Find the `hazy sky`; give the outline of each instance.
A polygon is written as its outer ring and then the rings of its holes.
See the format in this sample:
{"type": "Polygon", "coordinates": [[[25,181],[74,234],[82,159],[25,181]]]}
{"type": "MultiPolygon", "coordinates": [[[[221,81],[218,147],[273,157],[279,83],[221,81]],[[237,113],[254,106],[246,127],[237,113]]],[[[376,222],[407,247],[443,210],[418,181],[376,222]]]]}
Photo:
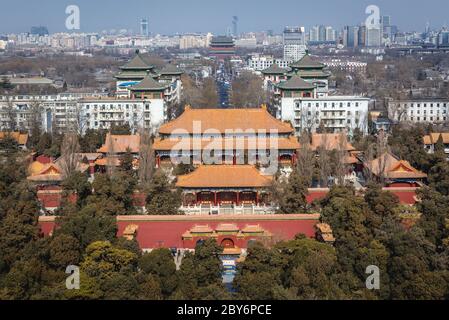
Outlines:
{"type": "Polygon", "coordinates": [[[268,30],[269,28],[279,33],[285,25],[300,25],[308,27],[317,24],[331,25],[340,28],[345,25],[356,24],[366,20],[365,9],[367,5],[374,4],[380,7],[382,15],[391,15],[393,24],[398,25],[401,30],[424,30],[425,22],[430,21],[432,27],[440,27],[449,21],[449,0],[304,0],[195,0],[4,0],[0,0],[0,33],[27,32],[34,25],[46,25],[51,33],[66,31],[65,26],[66,15],[64,10],[68,5],[75,4],[79,6],[81,17],[81,32],[88,32],[115,29],[128,29],[139,30],[139,20],[143,17],[148,17],[150,22],[150,31],[154,33],[169,34],[191,32],[211,32],[222,35],[231,24],[232,15],[237,15],[239,19],[239,32],[268,30]]]}

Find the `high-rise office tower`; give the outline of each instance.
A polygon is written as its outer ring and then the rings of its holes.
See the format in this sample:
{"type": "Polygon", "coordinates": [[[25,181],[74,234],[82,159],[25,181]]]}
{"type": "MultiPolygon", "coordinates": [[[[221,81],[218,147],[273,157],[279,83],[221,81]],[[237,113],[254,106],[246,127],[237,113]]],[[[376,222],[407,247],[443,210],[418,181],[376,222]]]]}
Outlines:
{"type": "Polygon", "coordinates": [[[382,16],[381,25],[382,23],[383,33],[383,38],[392,40],[394,36],[397,32],[397,27],[392,25],[391,22],[391,16],[382,16]]]}
{"type": "Polygon", "coordinates": [[[238,36],[238,22],[239,20],[237,16],[233,16],[232,22],[233,30],[233,36],[236,37],[238,36]]]}
{"type": "Polygon", "coordinates": [[[336,32],[332,27],[328,26],[327,28],[326,26],[326,41],[336,41],[336,32]]]}
{"type": "MultiPolygon", "coordinates": [[[[369,47],[379,47],[382,45],[383,31],[382,23],[383,17],[377,17],[379,18],[374,18],[368,22],[368,20],[366,24],[366,46],[369,47]]],[[[391,19],[387,16],[385,16],[386,22],[389,23],[391,19]]]]}
{"type": "Polygon", "coordinates": [[[318,41],[322,42],[326,41],[326,27],[324,25],[320,25],[318,28],[318,34],[319,32],[318,41]]]}
{"type": "Polygon", "coordinates": [[[317,26],[313,26],[309,31],[309,41],[314,42],[320,41],[319,40],[319,27],[317,26]]]}
{"type": "Polygon", "coordinates": [[[142,18],[141,21],[140,25],[141,35],[144,36],[148,37],[149,35],[149,26],[148,19],[146,18],[142,18]]]}
{"type": "Polygon", "coordinates": [[[366,46],[369,47],[380,47],[382,43],[382,34],[381,29],[377,27],[375,28],[371,28],[367,27],[366,32],[366,46]]]}
{"type": "Polygon", "coordinates": [[[283,34],[284,54],[284,59],[289,60],[297,61],[301,59],[306,53],[305,32],[304,27],[285,27],[283,34]]]}
{"type": "Polygon", "coordinates": [[[359,27],[355,26],[346,26],[344,27],[343,36],[343,45],[346,47],[350,48],[354,48],[359,46],[359,27]]]}
{"type": "Polygon", "coordinates": [[[438,45],[441,46],[449,46],[449,30],[446,28],[444,28],[439,32],[438,37],[438,45]]]}
{"type": "Polygon", "coordinates": [[[367,29],[365,25],[362,25],[358,27],[358,46],[361,47],[365,47],[366,45],[366,33],[367,29]]]}
{"type": "Polygon", "coordinates": [[[382,21],[381,21],[383,26],[386,27],[391,26],[391,16],[386,15],[381,17],[382,21]]]}
{"type": "Polygon", "coordinates": [[[31,26],[31,31],[30,33],[34,35],[44,36],[49,34],[47,27],[43,26],[33,26],[32,28],[31,26]]]}

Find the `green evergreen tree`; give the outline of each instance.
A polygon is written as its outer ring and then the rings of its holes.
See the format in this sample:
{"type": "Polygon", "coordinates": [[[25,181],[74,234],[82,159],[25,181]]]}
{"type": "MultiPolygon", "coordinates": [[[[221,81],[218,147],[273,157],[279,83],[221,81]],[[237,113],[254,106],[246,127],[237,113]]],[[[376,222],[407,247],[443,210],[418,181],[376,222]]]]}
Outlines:
{"type": "Polygon", "coordinates": [[[279,206],[280,207],[279,212],[285,214],[295,214],[307,212],[308,208],[306,197],[308,193],[308,185],[306,181],[301,177],[298,171],[295,168],[290,175],[286,184],[282,186],[283,191],[281,194],[279,206]]]}
{"type": "Polygon", "coordinates": [[[148,187],[146,201],[146,209],[149,214],[158,215],[175,215],[179,213],[179,208],[181,204],[180,196],[179,192],[173,192],[170,184],[167,177],[163,171],[159,169],[154,175],[148,187]]]}

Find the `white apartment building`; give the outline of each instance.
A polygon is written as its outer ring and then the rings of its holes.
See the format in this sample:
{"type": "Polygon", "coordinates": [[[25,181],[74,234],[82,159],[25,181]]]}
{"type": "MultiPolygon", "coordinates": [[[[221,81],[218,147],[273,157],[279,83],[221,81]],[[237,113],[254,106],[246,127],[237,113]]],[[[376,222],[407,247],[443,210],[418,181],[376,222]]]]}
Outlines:
{"type": "Polygon", "coordinates": [[[314,132],[321,126],[332,132],[339,132],[345,130],[351,135],[358,127],[364,134],[368,133],[368,111],[370,99],[365,97],[353,96],[327,96],[316,98],[306,98],[282,97],[281,106],[281,119],[285,121],[290,121],[294,127],[297,133],[299,133],[304,130],[308,130],[314,132]]]}
{"type": "Polygon", "coordinates": [[[105,94],[91,94],[83,93],[79,94],[69,93],[64,93],[55,95],[28,95],[6,96],[0,96],[0,130],[19,130],[28,131],[31,129],[32,123],[38,120],[40,121],[42,130],[49,132],[61,132],[70,129],[77,129],[82,125],[80,122],[80,110],[78,104],[78,100],[86,96],[97,96],[95,97],[105,96],[105,94]]]}
{"type": "Polygon", "coordinates": [[[284,45],[284,59],[296,61],[299,60],[306,55],[307,50],[307,46],[305,45],[291,44],[288,44],[284,45]]]}
{"type": "Polygon", "coordinates": [[[88,129],[108,129],[114,125],[118,125],[129,124],[131,130],[135,132],[139,128],[151,128],[154,132],[166,119],[166,111],[164,99],[160,98],[150,99],[126,99],[108,97],[104,98],[87,98],[81,99],[78,103],[78,108],[81,112],[81,124],[82,122],[81,132],[83,133],[88,129]]]}
{"type": "Polygon", "coordinates": [[[399,122],[425,123],[440,124],[448,121],[449,99],[443,99],[429,98],[427,99],[405,100],[388,100],[388,117],[392,120],[399,122]]]}
{"type": "Polygon", "coordinates": [[[253,55],[248,61],[248,68],[249,68],[255,71],[261,71],[266,69],[273,65],[275,63],[280,67],[286,69],[288,68],[289,64],[291,64],[292,60],[279,59],[275,59],[273,56],[267,55],[253,55]]]}
{"type": "Polygon", "coordinates": [[[355,72],[366,73],[367,66],[366,62],[335,59],[331,59],[333,60],[323,61],[323,62],[326,66],[332,69],[340,70],[348,72],[355,72]]]}
{"type": "Polygon", "coordinates": [[[305,38],[305,27],[285,27],[283,34],[284,56],[284,60],[290,60],[297,61],[301,59],[305,56],[307,50],[305,38]]]}
{"type": "Polygon", "coordinates": [[[82,94],[78,95],[21,96],[7,97],[0,97],[0,131],[15,130],[31,131],[33,121],[39,121],[43,131],[50,132],[63,132],[69,130],[74,130],[82,134],[88,129],[108,129],[114,124],[118,125],[128,123],[132,130],[140,128],[151,128],[155,130],[167,119],[166,101],[162,95],[148,99],[136,99],[109,97],[105,95],[82,94]]]}
{"type": "Polygon", "coordinates": [[[195,48],[203,48],[209,47],[211,39],[212,39],[212,35],[213,34],[209,33],[205,35],[192,34],[184,35],[180,37],[179,44],[181,50],[195,48]]]}

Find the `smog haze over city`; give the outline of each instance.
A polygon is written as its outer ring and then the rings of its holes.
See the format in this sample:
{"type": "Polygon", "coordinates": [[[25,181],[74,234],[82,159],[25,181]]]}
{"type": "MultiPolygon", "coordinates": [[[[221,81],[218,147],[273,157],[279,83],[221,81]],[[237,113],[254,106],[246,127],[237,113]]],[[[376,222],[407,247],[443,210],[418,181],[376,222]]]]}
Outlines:
{"type": "Polygon", "coordinates": [[[43,0],[37,1],[21,0],[11,1],[1,0],[0,21],[0,33],[18,33],[27,31],[31,25],[46,25],[51,33],[65,32],[65,8],[69,5],[79,5],[81,13],[81,32],[97,32],[114,29],[139,30],[139,18],[149,17],[150,29],[153,33],[166,34],[193,32],[203,32],[224,33],[229,24],[229,16],[238,15],[240,19],[240,27],[242,32],[269,30],[280,32],[284,25],[302,25],[308,27],[314,24],[324,24],[340,27],[361,23],[365,18],[364,11],[367,6],[372,4],[380,7],[382,13],[393,16],[395,24],[408,31],[422,31],[427,22],[432,22],[432,25],[441,26],[448,22],[449,1],[443,0],[432,0],[422,1],[418,0],[400,1],[384,0],[380,1],[358,0],[329,0],[315,1],[285,0],[278,2],[262,0],[193,1],[177,0],[167,1],[143,0],[113,1],[105,0],[43,0]]]}
{"type": "Polygon", "coordinates": [[[67,313],[78,319],[96,318],[84,306],[85,301],[114,300],[112,304],[99,306],[97,319],[113,319],[108,314],[127,320],[142,308],[145,319],[305,319],[307,309],[318,320],[354,315],[358,319],[395,317],[377,301],[389,301],[402,320],[422,310],[428,319],[442,304],[424,305],[424,301],[449,300],[449,0],[278,0],[157,0],[0,0],[0,311],[10,307],[15,316],[30,310],[32,319],[42,316],[64,320],[67,313]],[[51,302],[68,299],[64,312],[56,312],[51,302]],[[412,304],[392,305],[404,299],[412,304]],[[324,304],[331,299],[346,303],[324,304]],[[21,300],[34,302],[22,308],[21,300]]]}

